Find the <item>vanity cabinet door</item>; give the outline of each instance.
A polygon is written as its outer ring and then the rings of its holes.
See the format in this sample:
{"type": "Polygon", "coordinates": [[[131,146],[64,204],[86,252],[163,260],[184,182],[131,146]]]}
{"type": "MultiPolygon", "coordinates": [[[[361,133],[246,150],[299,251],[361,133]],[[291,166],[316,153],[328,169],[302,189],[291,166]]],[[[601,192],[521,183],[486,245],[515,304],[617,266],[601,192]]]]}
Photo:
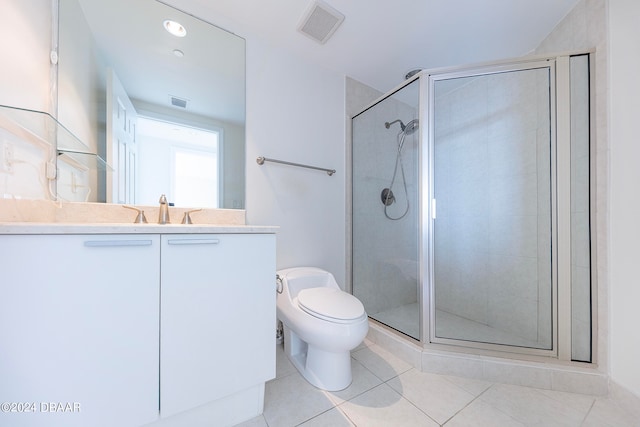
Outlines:
{"type": "Polygon", "coordinates": [[[275,234],[220,234],[216,235],[162,235],[161,297],[160,408],[161,417],[166,417],[250,388],[275,377],[275,234]]]}
{"type": "Polygon", "coordinates": [[[0,235],[0,402],[14,402],[16,407],[4,407],[0,415],[0,425],[25,426],[136,426],[158,419],[159,277],[159,235],[0,235]]]}

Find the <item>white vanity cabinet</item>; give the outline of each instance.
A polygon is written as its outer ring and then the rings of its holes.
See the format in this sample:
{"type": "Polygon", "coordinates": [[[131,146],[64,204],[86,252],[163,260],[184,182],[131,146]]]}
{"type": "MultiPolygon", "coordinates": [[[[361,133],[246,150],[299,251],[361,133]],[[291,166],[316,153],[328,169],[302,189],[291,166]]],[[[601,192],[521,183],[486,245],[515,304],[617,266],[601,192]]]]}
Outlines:
{"type": "MultiPolygon", "coordinates": [[[[265,382],[275,377],[275,234],[271,231],[223,232],[212,234],[203,231],[185,234],[179,226],[99,226],[31,225],[0,226],[0,418],[0,426],[164,426],[234,425],[262,413],[265,382]],[[113,230],[130,230],[119,234],[113,230]]],[[[199,227],[218,230],[225,227],[199,227]]]]}
{"type": "Polygon", "coordinates": [[[201,234],[197,235],[163,235],[161,245],[161,265],[160,416],[164,418],[213,401],[219,401],[223,406],[212,409],[211,415],[221,426],[233,421],[233,411],[253,411],[253,416],[261,414],[264,382],[275,377],[275,234],[201,234]],[[239,408],[229,396],[240,395],[248,390],[256,390],[261,396],[252,403],[256,408],[239,408]],[[220,419],[225,411],[227,418],[220,419]]]}
{"type": "Polygon", "coordinates": [[[0,402],[4,405],[0,414],[0,426],[138,426],[158,419],[158,380],[160,235],[110,235],[0,235],[0,402]]]}

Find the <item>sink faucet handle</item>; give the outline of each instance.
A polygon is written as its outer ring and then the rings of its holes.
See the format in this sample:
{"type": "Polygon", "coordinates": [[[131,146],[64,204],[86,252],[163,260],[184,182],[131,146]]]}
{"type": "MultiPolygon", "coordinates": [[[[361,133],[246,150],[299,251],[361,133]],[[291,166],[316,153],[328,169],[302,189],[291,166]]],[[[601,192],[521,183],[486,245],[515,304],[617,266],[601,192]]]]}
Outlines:
{"type": "Polygon", "coordinates": [[[191,224],[193,223],[190,216],[190,213],[200,211],[203,209],[201,208],[197,209],[191,210],[185,212],[182,220],[182,224],[191,224]]]}
{"type": "Polygon", "coordinates": [[[134,210],[138,212],[138,214],[135,219],[133,223],[147,223],[147,220],[144,213],[144,210],[135,207],[124,205],[121,207],[134,210]]]}

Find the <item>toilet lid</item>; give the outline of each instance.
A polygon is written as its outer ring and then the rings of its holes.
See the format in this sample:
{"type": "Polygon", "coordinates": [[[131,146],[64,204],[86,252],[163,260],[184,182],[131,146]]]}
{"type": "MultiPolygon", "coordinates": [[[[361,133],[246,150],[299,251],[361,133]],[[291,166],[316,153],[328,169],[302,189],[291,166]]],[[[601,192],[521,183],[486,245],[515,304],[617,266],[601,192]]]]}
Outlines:
{"type": "Polygon", "coordinates": [[[298,293],[298,305],[302,310],[315,317],[339,323],[344,323],[356,320],[364,316],[365,312],[362,304],[357,298],[352,295],[335,288],[320,287],[304,289],[298,293]]]}

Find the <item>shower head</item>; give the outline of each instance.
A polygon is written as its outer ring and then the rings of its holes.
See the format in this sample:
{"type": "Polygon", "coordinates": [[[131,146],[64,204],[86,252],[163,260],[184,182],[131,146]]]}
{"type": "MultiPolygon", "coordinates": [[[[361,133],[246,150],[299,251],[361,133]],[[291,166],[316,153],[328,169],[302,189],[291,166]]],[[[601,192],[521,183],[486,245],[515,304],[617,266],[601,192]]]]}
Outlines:
{"type": "Polygon", "coordinates": [[[402,128],[405,135],[411,135],[417,131],[419,127],[419,121],[418,119],[414,119],[409,122],[408,122],[404,128],[402,128]]]}
{"type": "Polygon", "coordinates": [[[391,122],[385,122],[385,126],[388,130],[390,128],[392,124],[398,122],[400,123],[401,131],[405,133],[405,135],[410,135],[414,133],[418,128],[419,127],[419,123],[418,119],[414,119],[409,122],[405,125],[400,119],[398,119],[391,122]]]}

